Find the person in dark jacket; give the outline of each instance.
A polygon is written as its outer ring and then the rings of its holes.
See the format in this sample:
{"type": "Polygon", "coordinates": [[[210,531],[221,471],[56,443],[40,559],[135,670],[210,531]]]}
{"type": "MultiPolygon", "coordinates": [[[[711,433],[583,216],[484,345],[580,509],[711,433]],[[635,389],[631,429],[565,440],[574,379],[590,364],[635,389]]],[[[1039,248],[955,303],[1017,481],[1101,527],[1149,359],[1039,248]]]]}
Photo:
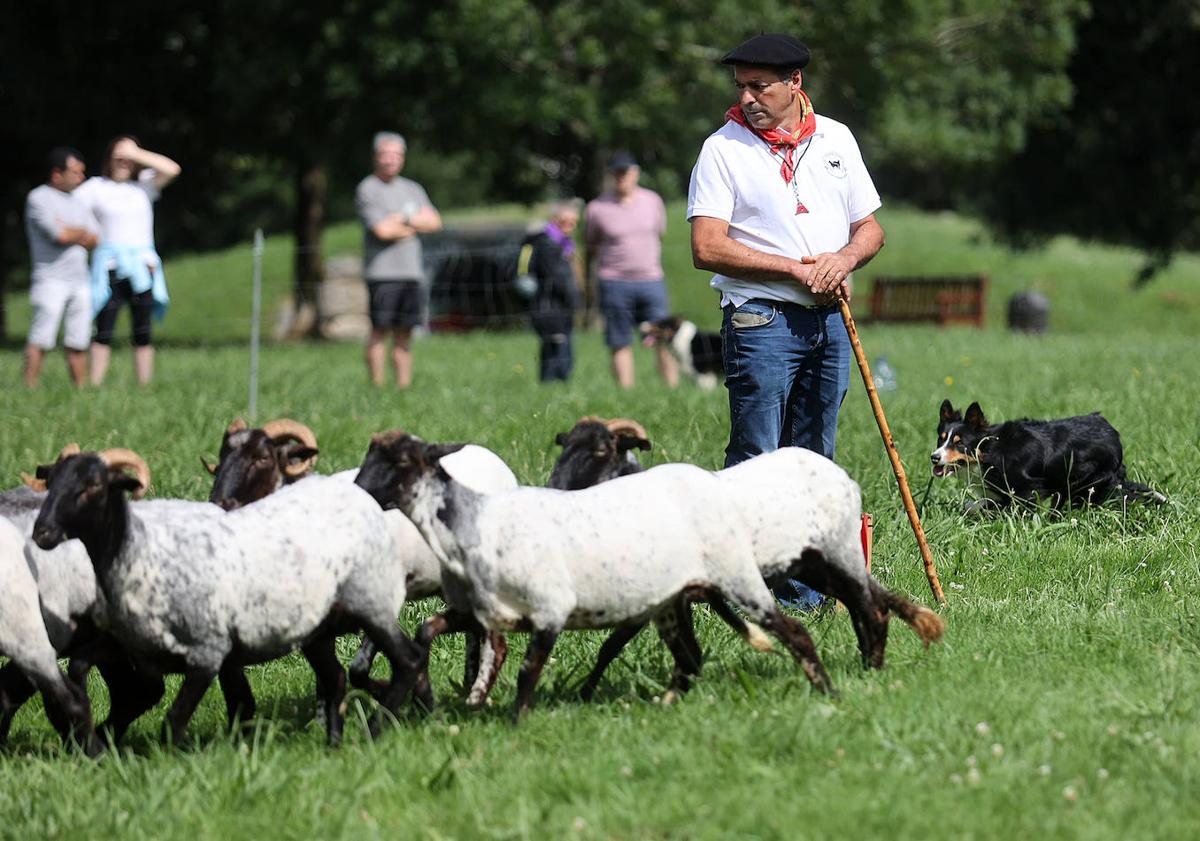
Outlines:
{"type": "Polygon", "coordinates": [[[575,243],[571,236],[579,221],[578,201],[559,201],[552,206],[549,219],[543,228],[527,237],[522,246],[518,274],[537,284],[530,305],[531,322],[541,341],[540,364],[540,378],[543,382],[569,379],[573,365],[572,337],[575,314],[580,304],[580,295],[574,263],[575,243]]]}

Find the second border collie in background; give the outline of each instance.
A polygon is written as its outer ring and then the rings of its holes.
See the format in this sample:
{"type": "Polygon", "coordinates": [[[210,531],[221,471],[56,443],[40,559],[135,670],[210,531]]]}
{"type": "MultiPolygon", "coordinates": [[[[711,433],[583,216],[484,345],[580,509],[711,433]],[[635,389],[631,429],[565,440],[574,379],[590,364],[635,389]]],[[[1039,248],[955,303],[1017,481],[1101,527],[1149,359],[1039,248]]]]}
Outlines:
{"type": "Polygon", "coordinates": [[[970,485],[982,481],[983,498],[972,504],[973,508],[990,503],[1007,508],[1014,500],[1031,501],[1046,497],[1054,508],[1100,503],[1113,498],[1164,502],[1166,497],[1143,484],[1127,480],[1120,435],[1100,413],[1053,420],[1018,419],[991,426],[976,401],[971,403],[964,416],[946,399],[940,407],[936,449],[930,455],[935,478],[962,471],[970,485]]]}
{"type": "Polygon", "coordinates": [[[678,316],[672,316],[655,322],[642,324],[643,336],[665,344],[671,354],[678,362],[682,373],[693,379],[701,388],[711,389],[724,379],[725,373],[723,365],[722,342],[720,334],[700,331],[694,323],[678,316]]]}

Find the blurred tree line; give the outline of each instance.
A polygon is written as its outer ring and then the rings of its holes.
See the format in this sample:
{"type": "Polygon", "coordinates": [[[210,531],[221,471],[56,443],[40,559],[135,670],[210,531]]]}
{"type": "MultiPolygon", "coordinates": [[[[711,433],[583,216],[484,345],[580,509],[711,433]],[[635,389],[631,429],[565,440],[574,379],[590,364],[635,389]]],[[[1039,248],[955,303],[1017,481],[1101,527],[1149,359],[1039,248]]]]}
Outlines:
{"type": "Polygon", "coordinates": [[[723,52],[759,31],[795,32],[814,49],[805,84],[819,111],[853,127],[883,194],[928,207],[950,207],[987,214],[1011,238],[1026,241],[1061,230],[1138,245],[1160,267],[1176,249],[1200,245],[1197,215],[1200,145],[1196,99],[1175,90],[1196,60],[1200,19],[1194,0],[1134,0],[1114,8],[1079,0],[944,0],[899,4],[876,0],[814,0],[800,8],[768,0],[682,0],[654,5],[638,0],[314,0],[310,2],[206,0],[177,4],[132,0],[113,5],[46,0],[6,6],[0,31],[0,138],[7,153],[0,160],[0,283],[28,279],[22,217],[25,192],[44,179],[45,153],[59,143],[80,147],[93,174],[110,137],[125,131],[181,162],[184,175],[166,191],[155,212],[159,248],[168,254],[244,241],[255,227],[295,231],[297,291],[306,297],[321,269],[319,234],[324,221],[350,215],[354,183],[370,170],[370,138],[376,130],[400,130],[410,142],[406,174],[422,182],[440,208],[598,193],[608,152],[630,148],[642,163],[644,182],[670,197],[682,196],[698,149],[734,98],[729,69],[717,63],[723,52]]]}

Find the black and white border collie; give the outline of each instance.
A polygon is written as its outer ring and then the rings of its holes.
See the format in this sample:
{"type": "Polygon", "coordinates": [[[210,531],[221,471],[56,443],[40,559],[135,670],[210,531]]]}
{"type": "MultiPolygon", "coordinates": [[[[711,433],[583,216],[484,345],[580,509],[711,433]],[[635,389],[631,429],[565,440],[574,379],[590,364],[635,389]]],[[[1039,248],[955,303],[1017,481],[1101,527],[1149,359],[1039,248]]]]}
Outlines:
{"type": "Polygon", "coordinates": [[[1015,420],[991,426],[976,401],[970,404],[964,416],[945,399],[940,408],[936,449],[930,454],[934,477],[964,474],[968,484],[983,492],[971,509],[990,504],[1007,508],[1015,499],[1030,502],[1043,497],[1055,508],[1103,502],[1113,498],[1165,501],[1166,497],[1143,484],[1127,480],[1120,435],[1100,413],[1054,420],[1015,420]]]}
{"type": "Polygon", "coordinates": [[[672,316],[658,321],[642,325],[642,332],[645,339],[651,339],[655,343],[663,343],[678,362],[682,372],[704,389],[711,389],[724,379],[725,373],[723,365],[722,342],[720,334],[700,331],[695,323],[677,316],[672,316]]]}

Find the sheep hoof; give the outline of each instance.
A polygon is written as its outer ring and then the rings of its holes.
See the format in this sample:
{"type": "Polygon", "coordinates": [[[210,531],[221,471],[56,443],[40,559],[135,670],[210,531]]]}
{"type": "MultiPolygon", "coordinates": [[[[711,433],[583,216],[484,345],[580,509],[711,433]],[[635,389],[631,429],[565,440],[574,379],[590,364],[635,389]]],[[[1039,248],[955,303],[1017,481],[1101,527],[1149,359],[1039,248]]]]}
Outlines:
{"type": "Polygon", "coordinates": [[[674,689],[670,689],[662,696],[661,703],[664,706],[669,706],[674,704],[680,697],[678,693],[674,689]]]}

